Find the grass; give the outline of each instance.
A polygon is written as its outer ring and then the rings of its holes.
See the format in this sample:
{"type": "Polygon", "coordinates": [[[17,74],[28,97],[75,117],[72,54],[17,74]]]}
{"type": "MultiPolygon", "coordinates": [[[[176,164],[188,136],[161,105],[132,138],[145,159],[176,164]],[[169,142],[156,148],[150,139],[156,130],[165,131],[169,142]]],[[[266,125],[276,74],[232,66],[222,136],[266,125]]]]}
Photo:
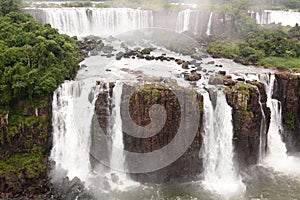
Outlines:
{"type": "Polygon", "coordinates": [[[300,58],[291,58],[273,57],[266,57],[262,59],[261,59],[259,64],[260,64],[266,67],[275,67],[280,70],[286,70],[292,68],[300,68],[300,58]]]}

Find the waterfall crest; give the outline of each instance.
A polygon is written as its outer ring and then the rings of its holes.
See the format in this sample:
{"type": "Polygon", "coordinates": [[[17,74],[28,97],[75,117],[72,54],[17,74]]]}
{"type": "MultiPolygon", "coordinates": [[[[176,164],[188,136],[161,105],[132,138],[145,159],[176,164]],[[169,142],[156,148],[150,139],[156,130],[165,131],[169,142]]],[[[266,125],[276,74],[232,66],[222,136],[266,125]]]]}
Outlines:
{"type": "Polygon", "coordinates": [[[232,112],[232,108],[227,103],[225,95],[223,91],[218,90],[217,93],[216,107],[214,109],[212,102],[208,93],[203,94],[204,100],[204,126],[203,147],[202,151],[204,171],[204,184],[207,188],[216,192],[224,197],[229,198],[244,191],[244,186],[240,178],[237,174],[235,169],[233,157],[233,145],[232,141],[233,137],[232,112]]]}
{"type": "MultiPolygon", "coordinates": [[[[60,9],[53,8],[40,8],[39,11],[42,11],[42,15],[44,15],[43,23],[48,23],[59,30],[61,34],[62,33],[67,34],[73,36],[86,36],[91,35],[102,36],[106,36],[119,34],[127,31],[144,28],[153,27],[153,15],[152,11],[142,10],[138,9],[124,8],[58,8],[60,9]]],[[[34,16],[37,16],[32,11],[28,11],[34,16]]]]}

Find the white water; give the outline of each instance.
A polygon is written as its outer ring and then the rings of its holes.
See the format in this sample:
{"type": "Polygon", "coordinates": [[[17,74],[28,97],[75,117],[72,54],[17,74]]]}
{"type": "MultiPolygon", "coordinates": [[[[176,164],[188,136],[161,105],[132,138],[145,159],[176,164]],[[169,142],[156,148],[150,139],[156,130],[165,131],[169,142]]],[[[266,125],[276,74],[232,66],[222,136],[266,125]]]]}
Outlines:
{"type": "Polygon", "coordinates": [[[291,10],[287,11],[279,10],[265,10],[261,13],[250,11],[249,12],[251,15],[251,17],[255,18],[258,24],[267,24],[276,23],[274,24],[280,23],[284,26],[295,26],[296,23],[300,24],[300,12],[296,12],[291,10]]]}
{"type": "Polygon", "coordinates": [[[212,22],[213,12],[211,12],[209,17],[209,21],[208,21],[206,34],[209,35],[211,35],[211,28],[212,22]]]}
{"type": "Polygon", "coordinates": [[[52,106],[53,110],[53,147],[50,158],[56,162],[56,168],[62,168],[67,170],[67,176],[71,179],[76,176],[82,180],[85,181],[90,171],[89,152],[90,137],[89,126],[85,125],[89,117],[87,113],[88,109],[84,112],[83,110],[87,108],[83,106],[80,110],[76,110],[76,101],[81,98],[82,90],[80,82],[71,81],[67,81],[61,85],[54,93],[52,106]],[[81,115],[85,123],[79,123],[76,119],[75,112],[82,111],[81,115]]]}
{"type": "Polygon", "coordinates": [[[285,145],[281,138],[281,134],[283,130],[282,123],[282,115],[281,102],[275,99],[272,99],[273,89],[275,82],[275,77],[273,74],[269,76],[265,76],[263,80],[262,80],[265,84],[268,98],[267,102],[267,106],[271,109],[271,120],[269,129],[268,134],[268,152],[266,158],[261,162],[265,165],[271,167],[277,171],[283,172],[287,174],[294,175],[299,175],[300,161],[299,157],[289,156],[286,154],[287,150],[285,145]]]}
{"type": "MultiPolygon", "coordinates": [[[[121,106],[122,87],[122,83],[121,82],[117,82],[113,90],[113,106],[114,106],[112,110],[112,123],[114,123],[110,135],[111,133],[113,143],[112,144],[112,150],[110,158],[110,166],[111,172],[109,173],[113,174],[118,177],[118,181],[115,181],[115,184],[120,185],[126,187],[124,184],[128,178],[127,177],[125,171],[125,166],[124,147],[123,138],[122,125],[122,121],[120,112],[121,106]]],[[[111,185],[116,188],[117,186],[111,185]]]]}
{"type": "Polygon", "coordinates": [[[267,126],[266,117],[264,112],[262,103],[261,102],[261,95],[258,89],[257,89],[259,93],[259,103],[262,115],[260,131],[260,137],[259,160],[260,162],[264,157],[265,159],[266,153],[267,138],[266,136],[267,126]]]}
{"type": "Polygon", "coordinates": [[[199,24],[199,16],[200,12],[199,10],[195,10],[187,9],[179,12],[178,15],[176,25],[176,32],[182,33],[183,32],[187,31],[191,31],[195,34],[197,34],[197,32],[199,24]],[[196,18],[196,22],[194,24],[193,22],[196,18]]]}
{"type": "MultiPolygon", "coordinates": [[[[89,35],[106,36],[119,34],[127,31],[144,28],[153,27],[153,16],[152,11],[142,10],[138,9],[124,8],[40,8],[45,15],[46,16],[43,23],[48,23],[59,30],[61,34],[62,33],[67,34],[73,36],[87,36],[89,35]]],[[[36,11],[29,11],[30,13],[36,11]]]]}
{"type": "Polygon", "coordinates": [[[233,137],[232,112],[232,108],[227,103],[225,95],[223,91],[217,90],[217,97],[216,106],[214,109],[208,93],[203,94],[204,98],[204,126],[203,147],[202,151],[204,171],[204,186],[209,189],[216,192],[226,199],[243,193],[245,189],[240,177],[237,175],[234,164],[233,157],[233,145],[232,141],[233,137]]]}

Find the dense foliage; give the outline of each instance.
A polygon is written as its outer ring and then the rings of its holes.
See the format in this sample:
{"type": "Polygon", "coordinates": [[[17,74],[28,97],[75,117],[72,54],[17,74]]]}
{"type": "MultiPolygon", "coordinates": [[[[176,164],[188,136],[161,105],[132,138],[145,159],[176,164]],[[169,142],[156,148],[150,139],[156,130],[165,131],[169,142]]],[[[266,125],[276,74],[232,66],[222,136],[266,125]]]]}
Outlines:
{"type": "Polygon", "coordinates": [[[246,1],[236,1],[236,3],[223,7],[223,14],[231,17],[231,27],[232,33],[228,36],[215,41],[211,43],[206,47],[209,53],[216,57],[223,57],[230,58],[245,64],[260,64],[268,67],[273,66],[280,69],[289,68],[300,68],[300,28],[297,24],[294,28],[287,28],[278,26],[272,27],[257,25],[255,19],[250,18],[247,14],[247,5],[246,1]]]}
{"type": "Polygon", "coordinates": [[[6,186],[0,188],[0,193],[6,192],[13,194],[21,192],[27,188],[28,184],[33,187],[42,188],[43,178],[46,178],[46,164],[44,158],[48,156],[50,135],[51,119],[51,103],[52,93],[64,80],[75,76],[78,66],[77,46],[75,41],[68,36],[59,34],[57,30],[48,25],[43,25],[35,21],[31,16],[21,13],[15,0],[0,0],[0,7],[0,111],[0,176],[6,186]]]}
{"type": "Polygon", "coordinates": [[[3,15],[0,18],[0,90],[1,96],[0,103],[2,111],[14,105],[17,101],[27,99],[40,99],[53,92],[61,82],[75,74],[78,66],[77,51],[76,42],[67,36],[59,34],[57,30],[48,25],[42,25],[34,21],[32,17],[19,12],[12,12],[6,13],[8,10],[1,10],[3,15]]]}

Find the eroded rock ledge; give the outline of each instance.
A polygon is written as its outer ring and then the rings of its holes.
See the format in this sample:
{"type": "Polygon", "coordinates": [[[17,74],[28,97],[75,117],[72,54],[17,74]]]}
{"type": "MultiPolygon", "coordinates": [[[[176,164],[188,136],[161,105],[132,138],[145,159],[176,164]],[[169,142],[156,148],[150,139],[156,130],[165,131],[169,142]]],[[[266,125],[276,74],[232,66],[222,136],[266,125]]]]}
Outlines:
{"type": "MultiPolygon", "coordinates": [[[[257,163],[259,158],[259,149],[261,129],[263,114],[262,109],[266,118],[265,129],[262,133],[266,139],[270,121],[270,110],[266,107],[267,96],[265,90],[264,84],[257,82],[250,82],[246,83],[242,82],[232,81],[227,85],[225,90],[228,103],[233,109],[233,116],[235,157],[241,169],[242,170],[249,166],[257,163]]],[[[158,84],[152,84],[136,87],[124,84],[123,89],[122,100],[128,98],[126,95],[130,94],[129,108],[130,118],[138,126],[145,127],[151,123],[149,112],[152,105],[157,104],[161,105],[165,108],[167,115],[167,119],[163,128],[154,136],[147,138],[142,138],[134,137],[124,132],[123,131],[124,149],[131,152],[145,153],[157,150],[169,144],[176,134],[180,124],[181,116],[179,104],[175,94],[168,87],[158,84]],[[133,88],[134,93],[130,92],[133,88]]],[[[155,183],[184,182],[194,180],[199,180],[199,176],[203,171],[202,159],[198,156],[202,145],[203,103],[203,98],[201,94],[197,94],[197,102],[199,106],[200,117],[199,122],[197,122],[189,117],[193,110],[189,110],[190,106],[183,105],[185,109],[185,116],[190,123],[199,123],[199,125],[196,135],[189,149],[177,160],[170,165],[162,169],[148,173],[130,174],[132,179],[140,182],[155,183]]],[[[110,97],[113,93],[105,91],[100,93],[96,102],[96,113],[101,127],[107,135],[109,133],[109,120],[112,110],[110,97]]],[[[139,164],[142,165],[145,163],[138,163],[126,162],[127,166],[139,164]]],[[[134,127],[129,131],[134,132],[139,132],[138,128],[134,127]]],[[[127,120],[126,116],[121,110],[121,115],[124,117],[123,122],[127,120]]],[[[92,146],[93,151],[97,152],[97,145],[92,146]]],[[[195,90],[189,89],[182,92],[188,91],[193,92],[195,90]]],[[[228,83],[227,76],[224,82],[228,83]]],[[[104,148],[111,148],[108,145],[104,148]]],[[[129,106],[121,104],[121,106],[129,106]]],[[[187,97],[189,96],[183,93],[187,97]]]]}

